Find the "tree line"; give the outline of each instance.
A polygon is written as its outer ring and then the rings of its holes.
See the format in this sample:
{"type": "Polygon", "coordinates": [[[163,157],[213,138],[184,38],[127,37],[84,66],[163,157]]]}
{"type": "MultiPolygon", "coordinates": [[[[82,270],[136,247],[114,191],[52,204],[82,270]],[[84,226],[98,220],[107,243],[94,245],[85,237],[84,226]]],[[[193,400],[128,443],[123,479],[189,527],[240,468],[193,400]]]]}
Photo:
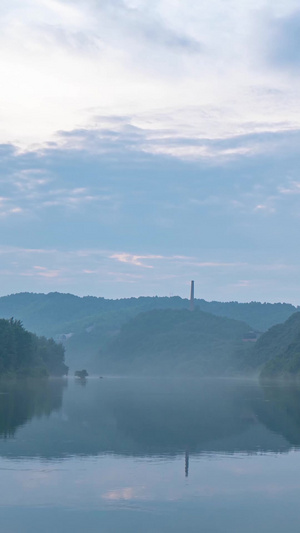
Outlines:
{"type": "Polygon", "coordinates": [[[52,339],[48,339],[45,337],[40,337],[26,330],[23,326],[21,320],[9,319],[0,319],[0,375],[39,376],[47,376],[51,375],[58,376],[62,376],[68,374],[68,368],[64,362],[65,349],[62,344],[58,344],[52,339]]]}

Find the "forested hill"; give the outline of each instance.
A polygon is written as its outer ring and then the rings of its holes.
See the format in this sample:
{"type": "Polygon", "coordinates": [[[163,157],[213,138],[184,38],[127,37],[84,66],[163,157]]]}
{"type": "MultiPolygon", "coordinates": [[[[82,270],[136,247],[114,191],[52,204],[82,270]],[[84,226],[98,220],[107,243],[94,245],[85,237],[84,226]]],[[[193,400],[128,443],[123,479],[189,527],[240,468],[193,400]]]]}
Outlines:
{"type": "Polygon", "coordinates": [[[243,321],[250,325],[253,329],[261,331],[266,331],[272,326],[283,322],[300,308],[287,303],[269,303],[251,302],[247,303],[231,302],[218,302],[216,301],[208,302],[204,300],[197,300],[197,307],[202,310],[217,315],[243,321]]]}
{"type": "Polygon", "coordinates": [[[251,357],[251,361],[253,366],[262,368],[262,377],[295,377],[300,375],[300,311],[290,317],[285,323],[277,325],[271,328],[259,338],[255,346],[251,357]]]}
{"type": "Polygon", "coordinates": [[[11,319],[10,320],[0,319],[0,377],[13,375],[41,377],[49,375],[61,376],[67,374],[68,369],[64,363],[64,347],[60,344],[55,343],[52,339],[37,336],[24,329],[20,321],[11,319]]]}
{"type": "MultiPolygon", "coordinates": [[[[119,333],[121,327],[139,314],[153,310],[189,310],[189,300],[178,297],[146,297],[111,300],[92,296],[80,297],[70,294],[55,293],[46,294],[24,293],[14,294],[0,298],[0,318],[8,318],[12,317],[23,322],[25,328],[37,334],[63,341],[66,349],[67,364],[74,370],[79,366],[87,367],[92,371],[97,368],[94,364],[98,356],[99,350],[104,350],[119,333]]],[[[264,331],[275,324],[283,322],[297,310],[290,304],[273,304],[252,302],[242,304],[235,302],[208,302],[199,298],[195,303],[197,309],[222,317],[245,321],[253,330],[264,331]]]]}
{"type": "MultiPolygon", "coordinates": [[[[99,321],[105,320],[107,328],[115,329],[137,314],[155,309],[189,309],[189,300],[178,297],[144,297],[113,300],[89,296],[83,297],[55,292],[47,294],[21,293],[0,297],[0,317],[5,318],[14,317],[22,321],[25,327],[38,334],[52,336],[61,333],[76,331],[93,325],[99,321]]],[[[254,329],[261,331],[265,331],[273,325],[283,322],[297,310],[292,304],[278,303],[274,304],[254,302],[247,303],[229,302],[208,302],[202,299],[196,299],[195,303],[198,309],[216,315],[244,321],[254,329]]]]}
{"type": "Polygon", "coordinates": [[[99,361],[103,372],[108,373],[134,375],[142,374],[161,375],[227,375],[241,370],[244,366],[244,359],[252,343],[244,342],[251,333],[251,328],[245,323],[231,319],[216,316],[197,310],[190,312],[186,310],[156,310],[140,314],[123,326],[119,335],[113,340],[99,361]]]}

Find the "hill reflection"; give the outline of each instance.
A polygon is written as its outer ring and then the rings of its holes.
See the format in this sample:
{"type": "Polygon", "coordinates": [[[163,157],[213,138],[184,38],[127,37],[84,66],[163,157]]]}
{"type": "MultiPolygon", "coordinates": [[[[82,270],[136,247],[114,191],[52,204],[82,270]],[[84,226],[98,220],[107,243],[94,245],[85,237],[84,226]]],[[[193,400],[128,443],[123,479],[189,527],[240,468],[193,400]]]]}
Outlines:
{"type": "Polygon", "coordinates": [[[9,380],[0,382],[0,437],[5,438],[14,437],[17,429],[25,424],[34,417],[49,416],[54,411],[60,410],[62,405],[63,387],[67,385],[65,380],[39,380],[27,379],[14,381],[9,380]]]}
{"type": "Polygon", "coordinates": [[[286,383],[272,383],[264,384],[263,388],[265,400],[263,406],[257,406],[257,415],[263,424],[273,432],[284,436],[287,441],[294,447],[300,446],[300,386],[296,384],[286,383]]]}
{"type": "Polygon", "coordinates": [[[284,452],[300,444],[300,389],[295,387],[272,385],[261,386],[253,382],[229,380],[192,380],[113,379],[95,380],[90,379],[83,388],[71,380],[66,388],[63,381],[35,382],[2,384],[0,390],[0,454],[12,457],[22,456],[56,458],[74,455],[95,455],[108,453],[140,457],[185,454],[187,471],[189,455],[203,453],[229,453],[284,452]],[[10,435],[15,438],[7,441],[10,435]]]}

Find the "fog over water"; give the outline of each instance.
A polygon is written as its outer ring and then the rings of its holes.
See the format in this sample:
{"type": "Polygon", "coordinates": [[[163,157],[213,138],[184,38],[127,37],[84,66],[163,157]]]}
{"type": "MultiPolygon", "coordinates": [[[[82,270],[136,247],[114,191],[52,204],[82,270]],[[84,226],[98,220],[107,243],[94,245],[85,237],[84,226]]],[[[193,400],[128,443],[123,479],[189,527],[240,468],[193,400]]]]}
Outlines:
{"type": "Polygon", "coordinates": [[[186,519],[189,524],[188,531],[256,531],[283,531],[278,511],[286,509],[295,525],[286,531],[296,531],[298,512],[297,494],[300,488],[297,473],[300,463],[300,389],[286,384],[259,385],[256,381],[221,379],[157,379],[95,378],[84,381],[58,380],[1,383],[0,436],[0,457],[2,506],[0,518],[1,531],[31,531],[33,522],[46,531],[81,531],[86,521],[88,531],[182,531],[186,519]],[[255,517],[251,516],[255,507],[255,517]]]}

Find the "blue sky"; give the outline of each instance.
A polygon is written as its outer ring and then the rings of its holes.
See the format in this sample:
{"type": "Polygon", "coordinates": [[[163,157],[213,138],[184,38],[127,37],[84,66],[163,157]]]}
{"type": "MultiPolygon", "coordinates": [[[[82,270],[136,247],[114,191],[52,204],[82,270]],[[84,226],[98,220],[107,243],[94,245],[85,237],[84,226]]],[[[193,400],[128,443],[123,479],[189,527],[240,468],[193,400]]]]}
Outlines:
{"type": "Polygon", "coordinates": [[[143,0],[11,0],[1,2],[0,69],[2,82],[0,89],[0,256],[0,295],[23,291],[46,292],[57,291],[117,298],[144,295],[187,295],[190,278],[196,281],[196,296],[207,299],[249,301],[287,301],[300,304],[300,254],[298,249],[300,182],[299,174],[300,108],[300,11],[295,0],[281,1],[195,0],[157,0],[150,3],[143,0]]]}

